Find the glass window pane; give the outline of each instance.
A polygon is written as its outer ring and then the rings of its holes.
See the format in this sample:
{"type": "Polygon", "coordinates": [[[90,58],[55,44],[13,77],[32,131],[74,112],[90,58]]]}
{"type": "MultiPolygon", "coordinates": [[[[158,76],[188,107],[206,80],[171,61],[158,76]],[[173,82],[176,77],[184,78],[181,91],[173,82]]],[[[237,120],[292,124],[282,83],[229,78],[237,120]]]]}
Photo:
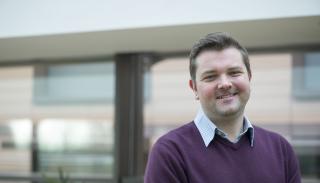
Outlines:
{"type": "Polygon", "coordinates": [[[70,103],[72,104],[100,102],[104,103],[109,102],[113,103],[114,91],[114,64],[106,62],[88,62],[90,63],[66,64],[61,64],[41,65],[36,67],[34,85],[33,98],[36,104],[45,104],[64,103],[62,104],[70,103]]]}
{"type": "Polygon", "coordinates": [[[39,123],[38,129],[39,155],[39,163],[40,171],[45,172],[55,172],[58,168],[62,168],[65,172],[71,172],[74,174],[84,175],[89,174],[101,174],[110,176],[112,175],[113,161],[113,146],[114,142],[113,137],[113,123],[104,119],[99,120],[95,119],[45,119],[39,123]]]}
{"type": "Polygon", "coordinates": [[[23,172],[25,176],[30,173],[41,173],[45,175],[55,173],[60,169],[75,176],[87,177],[104,177],[109,180],[113,175],[114,159],[113,155],[114,147],[114,106],[115,74],[114,63],[110,61],[89,61],[77,63],[41,64],[40,71],[38,65],[6,67],[0,67],[0,173],[14,175],[23,172]]]}
{"type": "Polygon", "coordinates": [[[305,86],[307,90],[314,90],[320,92],[320,82],[318,81],[320,77],[320,53],[316,53],[307,53],[305,57],[305,86]]]}
{"type": "Polygon", "coordinates": [[[30,172],[31,166],[31,153],[30,148],[31,150],[32,127],[32,123],[30,119],[14,119],[7,121],[2,121],[0,124],[0,138],[1,142],[0,159],[0,172],[12,172],[21,173],[30,172]]]}

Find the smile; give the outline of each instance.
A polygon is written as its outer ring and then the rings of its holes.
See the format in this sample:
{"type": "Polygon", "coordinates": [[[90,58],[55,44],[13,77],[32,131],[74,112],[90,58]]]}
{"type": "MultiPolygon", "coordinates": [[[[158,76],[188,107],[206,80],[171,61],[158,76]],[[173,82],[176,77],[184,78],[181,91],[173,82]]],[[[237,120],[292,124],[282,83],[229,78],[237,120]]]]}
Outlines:
{"type": "Polygon", "coordinates": [[[227,98],[232,97],[238,94],[237,92],[235,93],[229,93],[221,95],[220,94],[217,98],[216,96],[216,99],[223,99],[227,98]]]}

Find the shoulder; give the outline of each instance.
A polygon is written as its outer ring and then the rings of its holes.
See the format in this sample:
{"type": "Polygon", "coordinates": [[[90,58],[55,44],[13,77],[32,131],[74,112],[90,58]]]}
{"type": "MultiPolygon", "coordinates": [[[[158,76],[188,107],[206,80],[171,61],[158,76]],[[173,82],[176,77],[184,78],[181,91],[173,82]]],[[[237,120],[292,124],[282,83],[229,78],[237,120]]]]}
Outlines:
{"type": "Polygon", "coordinates": [[[296,159],[296,156],[293,148],[289,141],[279,134],[256,126],[254,128],[254,146],[258,148],[259,149],[263,149],[277,157],[285,161],[287,161],[291,159],[296,159]]]}
{"type": "Polygon", "coordinates": [[[153,146],[153,148],[155,148],[159,150],[161,150],[161,148],[167,148],[165,149],[169,148],[167,147],[174,148],[184,147],[189,143],[199,134],[196,133],[199,133],[194,123],[195,122],[190,122],[186,124],[170,131],[159,138],[153,146]]]}
{"type": "Polygon", "coordinates": [[[197,130],[195,125],[194,122],[190,122],[186,124],[170,131],[161,137],[160,137],[158,141],[162,142],[163,141],[178,141],[184,139],[182,138],[187,138],[194,134],[196,131],[197,130]]]}
{"type": "Polygon", "coordinates": [[[189,135],[194,133],[195,129],[193,122],[189,123],[171,131],[159,138],[153,146],[149,156],[145,174],[145,182],[188,182],[185,173],[185,161],[183,155],[188,148],[185,144],[187,143],[183,140],[190,138],[189,135]],[[161,177],[161,179],[158,178],[161,177]]]}
{"type": "Polygon", "coordinates": [[[255,143],[254,147],[256,147],[261,150],[262,149],[269,154],[273,156],[279,161],[283,163],[284,167],[286,170],[287,177],[287,182],[301,182],[301,177],[300,173],[298,160],[292,147],[288,140],[279,134],[256,126],[254,126],[254,143],[255,143]]]}
{"type": "Polygon", "coordinates": [[[200,134],[196,126],[193,121],[170,131],[159,138],[153,146],[153,149],[161,150],[164,148],[165,150],[172,149],[182,149],[186,148],[194,143],[196,138],[200,137],[200,134]]]}
{"type": "Polygon", "coordinates": [[[285,138],[281,135],[277,133],[257,126],[254,126],[254,139],[255,143],[259,144],[263,144],[264,146],[268,146],[268,148],[273,147],[277,149],[282,151],[283,154],[287,154],[289,150],[291,153],[293,150],[293,149],[291,145],[286,138],[285,138]]]}
{"type": "Polygon", "coordinates": [[[259,127],[254,125],[254,134],[255,138],[264,140],[272,140],[274,142],[288,143],[288,141],[281,135],[275,132],[259,127]]]}

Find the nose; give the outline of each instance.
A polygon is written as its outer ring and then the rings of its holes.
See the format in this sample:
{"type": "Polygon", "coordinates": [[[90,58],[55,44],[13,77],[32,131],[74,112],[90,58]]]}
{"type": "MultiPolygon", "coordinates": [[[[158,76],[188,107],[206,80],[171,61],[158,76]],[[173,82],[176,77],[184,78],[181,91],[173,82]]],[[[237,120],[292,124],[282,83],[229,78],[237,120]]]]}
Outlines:
{"type": "Polygon", "coordinates": [[[219,82],[217,86],[218,86],[218,89],[228,90],[229,89],[232,87],[232,83],[231,82],[227,76],[221,76],[218,82],[219,82]]]}

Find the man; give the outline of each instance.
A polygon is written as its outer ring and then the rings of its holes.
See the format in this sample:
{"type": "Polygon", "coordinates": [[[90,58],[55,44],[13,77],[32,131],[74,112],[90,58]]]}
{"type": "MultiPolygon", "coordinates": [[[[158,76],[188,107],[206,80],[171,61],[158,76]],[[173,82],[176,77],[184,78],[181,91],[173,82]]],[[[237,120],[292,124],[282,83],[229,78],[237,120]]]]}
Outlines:
{"type": "Polygon", "coordinates": [[[190,54],[190,73],[191,77],[189,84],[195,95],[196,99],[200,101],[201,108],[193,121],[161,137],[155,144],[150,154],[145,174],[145,183],[301,183],[300,173],[297,160],[291,146],[284,138],[277,134],[252,125],[248,118],[244,117],[244,109],[250,95],[251,70],[247,50],[226,33],[212,33],[199,40],[193,47],[190,54]]]}

